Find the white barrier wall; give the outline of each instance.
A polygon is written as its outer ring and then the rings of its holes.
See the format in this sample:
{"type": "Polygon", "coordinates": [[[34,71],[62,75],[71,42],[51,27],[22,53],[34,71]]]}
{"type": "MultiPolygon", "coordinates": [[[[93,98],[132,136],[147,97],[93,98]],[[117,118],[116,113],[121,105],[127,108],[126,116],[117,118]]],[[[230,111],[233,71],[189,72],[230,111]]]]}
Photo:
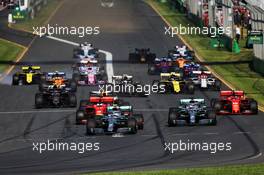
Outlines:
{"type": "MultiPolygon", "coordinates": [[[[250,5],[247,6],[251,9],[252,26],[252,30],[257,30],[257,31],[261,30],[264,31],[264,1],[262,0],[247,0],[247,1],[250,5]],[[258,9],[252,6],[260,7],[262,8],[258,9]]],[[[263,39],[263,44],[254,44],[253,48],[254,52],[254,54],[256,57],[261,59],[264,60],[264,41],[263,39]]]]}
{"type": "Polygon", "coordinates": [[[198,15],[200,12],[201,11],[199,3],[200,5],[202,0],[186,0],[186,3],[190,11],[190,13],[191,13],[198,16],[198,15]]]}
{"type": "Polygon", "coordinates": [[[246,0],[247,2],[251,4],[259,7],[263,9],[264,9],[264,1],[262,0],[246,0]]]}

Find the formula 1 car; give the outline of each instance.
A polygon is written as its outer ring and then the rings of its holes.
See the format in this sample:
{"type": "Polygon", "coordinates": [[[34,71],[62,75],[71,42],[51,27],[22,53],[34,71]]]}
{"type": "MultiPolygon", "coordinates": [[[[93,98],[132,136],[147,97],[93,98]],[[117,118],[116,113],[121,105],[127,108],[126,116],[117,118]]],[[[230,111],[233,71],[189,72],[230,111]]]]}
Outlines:
{"type": "Polygon", "coordinates": [[[191,77],[193,76],[193,72],[196,71],[201,71],[205,69],[200,65],[200,64],[192,62],[187,62],[189,63],[185,63],[182,69],[183,71],[183,76],[186,78],[191,77]]]}
{"type": "Polygon", "coordinates": [[[16,72],[18,73],[13,74],[12,84],[15,85],[24,85],[39,84],[44,77],[44,73],[41,72],[39,66],[23,66],[21,72],[16,72]]]}
{"type": "Polygon", "coordinates": [[[93,135],[97,133],[105,133],[109,134],[116,133],[125,133],[136,134],[138,129],[143,129],[144,125],[144,120],[143,115],[139,114],[125,115],[121,112],[119,110],[115,110],[108,113],[108,114],[101,117],[95,116],[87,119],[86,127],[86,131],[87,135],[93,135]]]}
{"type": "Polygon", "coordinates": [[[168,57],[172,59],[173,60],[175,60],[179,58],[183,58],[189,61],[193,61],[195,59],[195,55],[194,51],[190,50],[185,46],[179,47],[181,46],[175,46],[175,48],[171,50],[168,51],[168,57]]]}
{"type": "Polygon", "coordinates": [[[214,77],[213,77],[211,72],[209,71],[193,71],[193,77],[189,79],[194,83],[195,86],[200,88],[201,89],[210,89],[208,88],[218,91],[221,89],[221,81],[218,80],[214,77]]]}
{"type": "Polygon", "coordinates": [[[195,90],[195,88],[194,84],[190,81],[183,80],[182,76],[178,73],[173,72],[169,73],[161,73],[160,76],[160,80],[154,80],[153,82],[153,86],[158,86],[158,93],[178,93],[182,92],[190,94],[194,94],[195,90]]]}
{"type": "Polygon", "coordinates": [[[92,44],[88,44],[86,41],[84,44],[80,44],[78,47],[74,48],[73,53],[73,58],[79,58],[81,59],[86,58],[95,59],[99,57],[99,50],[97,48],[93,48],[92,44]]]}
{"type": "Polygon", "coordinates": [[[69,90],[68,88],[59,88],[55,86],[49,86],[48,88],[43,91],[36,94],[35,97],[35,106],[36,108],[53,107],[57,107],[55,108],[62,107],[76,107],[77,103],[76,95],[70,91],[69,90]]]}
{"type": "Polygon", "coordinates": [[[88,118],[94,116],[102,116],[107,114],[107,107],[110,106],[115,105],[119,105],[120,109],[124,111],[122,112],[129,113],[130,113],[132,109],[132,108],[129,104],[122,101],[115,96],[97,96],[94,94],[90,96],[88,100],[82,100],[81,99],[79,108],[76,113],[76,124],[84,124],[86,123],[88,118]]]}
{"type": "Polygon", "coordinates": [[[154,62],[155,58],[156,58],[156,54],[155,53],[151,53],[149,47],[148,49],[144,48],[140,49],[136,48],[134,53],[129,53],[129,61],[133,63],[150,63],[154,62]]]}
{"type": "Polygon", "coordinates": [[[161,73],[180,72],[180,70],[178,66],[179,65],[176,65],[174,61],[173,61],[169,58],[165,58],[165,57],[163,58],[156,58],[154,62],[150,64],[148,64],[148,74],[151,75],[158,75],[161,73]]]}
{"type": "Polygon", "coordinates": [[[175,64],[181,69],[183,69],[188,62],[189,64],[189,61],[181,57],[179,58],[174,60],[175,64]]]}
{"type": "Polygon", "coordinates": [[[139,82],[134,82],[133,80],[133,76],[125,74],[121,75],[116,75],[112,77],[112,82],[113,80],[112,87],[112,93],[119,96],[128,97],[147,97],[148,95],[148,94],[144,92],[143,87],[139,82]]]}
{"type": "Polygon", "coordinates": [[[73,66],[73,72],[72,79],[78,83],[80,85],[93,85],[104,84],[107,82],[107,78],[106,73],[104,67],[102,67],[97,64],[97,60],[92,60],[82,59],[82,60],[77,63],[77,64],[73,66]]]}
{"type": "Polygon", "coordinates": [[[178,107],[169,109],[168,122],[168,126],[191,125],[216,125],[217,121],[216,116],[213,111],[208,110],[204,99],[182,99],[180,100],[180,104],[178,107]]]}
{"type": "Polygon", "coordinates": [[[220,98],[218,99],[213,99],[211,100],[211,104],[216,113],[220,115],[232,115],[251,114],[257,114],[258,112],[258,104],[256,100],[250,98],[246,98],[244,92],[242,91],[221,91],[220,94],[220,98]]]}
{"type": "Polygon", "coordinates": [[[39,91],[45,91],[46,89],[53,88],[53,86],[57,86],[55,87],[59,89],[63,89],[67,88],[69,90],[67,91],[76,92],[77,90],[77,83],[74,81],[66,78],[66,74],[64,72],[60,72],[56,71],[57,72],[50,72],[45,74],[45,79],[44,77],[39,85],[39,91]]]}

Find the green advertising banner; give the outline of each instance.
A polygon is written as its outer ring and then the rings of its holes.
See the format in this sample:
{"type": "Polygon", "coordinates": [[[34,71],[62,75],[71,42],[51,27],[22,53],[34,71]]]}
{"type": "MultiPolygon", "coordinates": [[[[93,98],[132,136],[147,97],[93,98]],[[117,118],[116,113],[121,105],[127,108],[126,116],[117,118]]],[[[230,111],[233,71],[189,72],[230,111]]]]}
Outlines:
{"type": "Polygon", "coordinates": [[[248,40],[249,44],[263,44],[263,32],[261,31],[251,31],[248,36],[248,40]]]}
{"type": "Polygon", "coordinates": [[[27,15],[26,11],[21,11],[19,7],[15,8],[12,12],[12,16],[13,20],[25,20],[27,15]]]}

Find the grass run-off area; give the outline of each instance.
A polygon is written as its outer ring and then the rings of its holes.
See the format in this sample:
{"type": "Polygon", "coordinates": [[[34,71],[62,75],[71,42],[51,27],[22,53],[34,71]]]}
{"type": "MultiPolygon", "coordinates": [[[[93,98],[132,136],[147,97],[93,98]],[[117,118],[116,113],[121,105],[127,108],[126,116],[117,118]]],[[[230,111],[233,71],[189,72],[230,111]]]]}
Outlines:
{"type": "MultiPolygon", "coordinates": [[[[238,90],[244,90],[248,96],[254,98],[263,106],[264,104],[264,78],[259,74],[254,72],[250,69],[249,64],[231,64],[226,65],[218,65],[210,66],[213,70],[230,84],[238,90]]],[[[253,60],[253,51],[249,49],[244,48],[245,40],[243,40],[240,44],[241,53],[236,54],[224,49],[211,49],[209,45],[210,39],[209,37],[200,35],[181,35],[187,43],[192,46],[196,53],[206,61],[230,61],[249,60],[253,60]]],[[[155,0],[146,0],[146,2],[152,5],[173,27],[177,27],[181,24],[183,26],[194,26],[192,22],[186,17],[186,15],[170,8],[168,3],[161,3],[155,0]]]]}
{"type": "Polygon", "coordinates": [[[29,31],[34,32],[33,27],[40,27],[44,25],[46,25],[47,20],[48,20],[55,11],[60,4],[61,2],[61,0],[49,0],[46,6],[42,8],[39,12],[36,13],[36,17],[33,19],[28,19],[24,21],[20,21],[15,24],[12,24],[11,27],[15,29],[27,31],[29,31]]]}
{"type": "Polygon", "coordinates": [[[90,174],[93,175],[263,175],[264,173],[264,164],[257,164],[255,165],[249,165],[229,166],[218,167],[200,168],[183,168],[174,170],[170,170],[150,171],[140,171],[120,172],[100,173],[90,174]]]}
{"type": "MultiPolygon", "coordinates": [[[[1,39],[0,40],[0,61],[13,61],[17,59],[19,55],[23,52],[24,48],[17,45],[11,42],[1,39]]],[[[5,70],[6,66],[7,65],[0,65],[0,72],[3,72],[5,70]]]]}

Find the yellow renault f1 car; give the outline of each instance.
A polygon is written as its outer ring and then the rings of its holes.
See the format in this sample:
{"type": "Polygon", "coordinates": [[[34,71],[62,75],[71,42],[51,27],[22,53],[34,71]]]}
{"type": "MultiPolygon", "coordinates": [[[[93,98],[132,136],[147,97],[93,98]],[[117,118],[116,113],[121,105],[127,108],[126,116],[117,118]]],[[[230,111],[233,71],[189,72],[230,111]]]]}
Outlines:
{"type": "Polygon", "coordinates": [[[23,66],[21,71],[14,74],[13,75],[12,84],[15,85],[24,85],[39,84],[41,81],[42,77],[46,77],[43,75],[45,74],[40,71],[40,67],[38,66],[23,66]]]}
{"type": "Polygon", "coordinates": [[[194,94],[195,88],[194,84],[192,82],[184,80],[181,74],[180,73],[172,72],[170,73],[161,73],[160,76],[160,80],[154,80],[153,83],[153,87],[154,85],[158,86],[158,93],[183,93],[194,94]]]}

